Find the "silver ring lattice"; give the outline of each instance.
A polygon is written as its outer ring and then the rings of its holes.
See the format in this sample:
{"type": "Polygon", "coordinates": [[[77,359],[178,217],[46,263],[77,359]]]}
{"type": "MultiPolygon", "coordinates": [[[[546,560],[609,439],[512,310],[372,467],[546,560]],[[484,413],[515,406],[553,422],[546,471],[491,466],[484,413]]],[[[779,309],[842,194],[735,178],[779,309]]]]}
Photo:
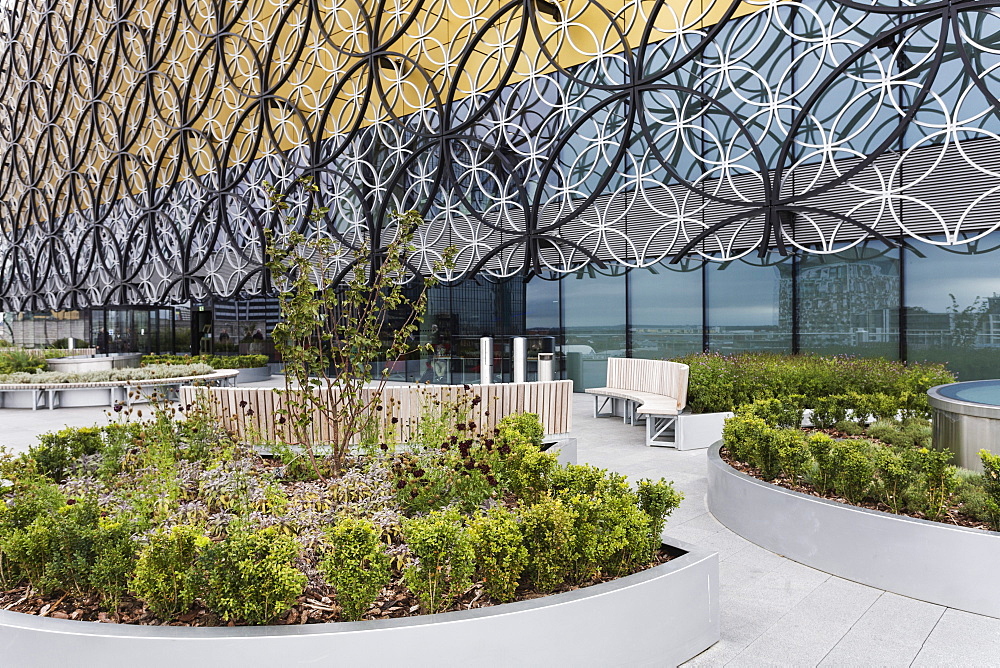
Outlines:
{"type": "MultiPolygon", "coordinates": [[[[694,253],[722,261],[767,248],[827,253],[840,251],[874,235],[956,246],[980,238],[999,226],[1000,166],[982,157],[1000,155],[1000,1],[866,2],[847,0],[740,2],[637,0],[380,0],[143,0],[4,0],[0,25],[0,305],[9,310],[111,304],[160,303],[259,294],[268,288],[262,270],[262,228],[282,225],[267,212],[260,182],[267,180],[287,189],[296,177],[311,176],[320,187],[317,203],[331,207],[326,223],[306,233],[333,237],[350,250],[370,238],[375,248],[392,235],[391,211],[417,209],[425,217],[411,261],[413,272],[429,272],[447,244],[459,247],[458,263],[445,279],[477,274],[500,278],[531,272],[569,272],[596,261],[641,266],[694,253]],[[947,189],[927,185],[957,165],[965,176],[947,189]]],[[[349,251],[337,271],[350,270],[349,251]]]]}

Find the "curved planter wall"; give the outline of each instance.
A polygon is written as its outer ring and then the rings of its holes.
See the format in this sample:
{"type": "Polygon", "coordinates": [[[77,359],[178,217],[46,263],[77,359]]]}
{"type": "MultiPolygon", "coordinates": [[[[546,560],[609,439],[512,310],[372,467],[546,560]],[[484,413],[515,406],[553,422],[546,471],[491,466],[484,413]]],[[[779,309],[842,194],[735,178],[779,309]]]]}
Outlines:
{"type": "Polygon", "coordinates": [[[498,666],[674,666],[700,653],[719,639],[718,581],[718,554],[682,546],[687,553],[665,564],[619,580],[561,594],[489,608],[398,620],[321,625],[217,628],[145,627],[51,619],[0,611],[0,655],[4,664],[22,666],[49,666],[63,664],[69,656],[75,665],[139,665],[150,667],[221,665],[293,666],[297,665],[498,666]]]}
{"type": "Polygon", "coordinates": [[[236,383],[248,383],[265,381],[271,378],[271,374],[270,367],[266,365],[262,367],[238,369],[238,375],[236,379],[236,383]]]}
{"type": "Polygon", "coordinates": [[[730,467],[720,456],[720,442],[708,452],[708,506],[711,513],[730,530],[766,549],[824,572],[902,595],[979,614],[1000,617],[1000,533],[965,528],[856,507],[788,490],[753,478],[730,467]]]}

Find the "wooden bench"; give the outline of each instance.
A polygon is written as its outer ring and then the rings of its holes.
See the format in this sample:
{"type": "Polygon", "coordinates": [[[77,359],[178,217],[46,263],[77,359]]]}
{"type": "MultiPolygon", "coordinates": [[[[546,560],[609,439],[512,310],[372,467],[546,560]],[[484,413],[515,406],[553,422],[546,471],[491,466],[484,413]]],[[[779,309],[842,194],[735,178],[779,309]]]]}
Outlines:
{"type": "Polygon", "coordinates": [[[594,416],[622,415],[626,423],[634,424],[641,419],[646,422],[646,446],[668,446],[677,447],[676,431],[677,419],[686,406],[689,370],[687,365],[668,361],[626,358],[608,358],[607,387],[585,389],[587,393],[595,395],[594,416]]]}
{"type": "Polygon", "coordinates": [[[181,387],[197,383],[209,385],[234,385],[239,370],[217,370],[209,374],[194,376],[138,380],[85,382],[77,383],[0,384],[0,408],[4,407],[6,393],[30,392],[32,396],[32,411],[46,405],[50,411],[62,405],[61,393],[65,391],[82,390],[108,390],[107,406],[112,407],[117,403],[131,405],[134,399],[131,390],[141,393],[145,390],[165,390],[168,399],[178,395],[181,387]]]}
{"type": "MultiPolygon", "coordinates": [[[[484,430],[492,429],[504,417],[513,413],[528,412],[538,414],[547,435],[568,433],[571,429],[572,381],[557,381],[477,385],[386,385],[381,391],[384,410],[380,411],[379,425],[384,430],[389,429],[400,443],[407,442],[413,433],[425,407],[436,401],[455,401],[464,394],[468,399],[479,398],[470,417],[484,430]]],[[[282,440],[294,443],[294,435],[287,421],[282,425],[279,415],[285,404],[285,390],[277,388],[229,388],[183,387],[180,393],[181,405],[204,404],[228,429],[242,438],[257,438],[267,441],[282,440]]],[[[310,430],[310,438],[320,442],[332,440],[332,426],[323,412],[316,411],[310,430]]],[[[373,387],[364,390],[365,395],[379,390],[373,387]]]]}

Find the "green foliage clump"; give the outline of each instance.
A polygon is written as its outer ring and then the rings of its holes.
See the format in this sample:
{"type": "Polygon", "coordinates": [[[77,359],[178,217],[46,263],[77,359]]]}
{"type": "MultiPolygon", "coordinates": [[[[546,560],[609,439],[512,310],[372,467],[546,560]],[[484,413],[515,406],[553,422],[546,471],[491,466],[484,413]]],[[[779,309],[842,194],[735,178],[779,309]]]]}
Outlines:
{"type": "Polygon", "coordinates": [[[852,503],[859,503],[865,499],[873,484],[875,472],[875,464],[871,455],[872,443],[862,439],[849,439],[836,442],[833,448],[832,455],[834,470],[833,486],[837,493],[852,503]]]}
{"type": "Polygon", "coordinates": [[[643,479],[638,482],[636,493],[640,508],[650,517],[649,534],[651,555],[660,547],[662,534],[668,517],[682,502],[684,495],[673,488],[672,484],[661,478],[658,482],[647,479],[643,479]]]}
{"type": "Polygon", "coordinates": [[[573,562],[573,552],[575,513],[560,500],[547,497],[521,511],[522,530],[529,557],[525,572],[526,579],[540,592],[550,592],[568,579],[573,562]]]}
{"type": "Polygon", "coordinates": [[[161,529],[152,534],[147,544],[139,552],[132,584],[133,590],[160,619],[169,619],[189,609],[200,591],[201,578],[198,566],[200,555],[211,543],[199,526],[179,525],[168,529],[161,529]]]}
{"type": "Polygon", "coordinates": [[[849,436],[859,436],[866,433],[866,429],[861,425],[854,421],[845,419],[835,423],[832,427],[835,430],[849,436]]]}
{"type": "Polygon", "coordinates": [[[352,621],[359,620],[375,601],[384,586],[389,584],[391,577],[390,560],[384,551],[379,530],[369,520],[345,516],[340,518],[334,526],[327,532],[328,548],[323,558],[319,563],[319,570],[324,577],[336,590],[336,597],[344,618],[352,621]]]}
{"type": "MultiPolygon", "coordinates": [[[[930,416],[925,393],[932,386],[954,381],[954,376],[941,364],[907,364],[876,358],[856,358],[844,356],[824,357],[813,355],[779,355],[767,353],[745,353],[733,355],[711,353],[690,355],[675,360],[690,365],[688,403],[695,413],[734,411],[740,406],[761,399],[777,398],[785,400],[792,395],[802,395],[804,407],[816,409],[820,399],[854,393],[869,395],[885,394],[906,414],[930,416]]],[[[825,406],[820,418],[826,428],[845,418],[834,406],[825,406]]],[[[870,412],[878,417],[895,417],[890,404],[877,404],[870,412]]]]}
{"type": "Polygon", "coordinates": [[[921,474],[919,480],[925,514],[929,519],[936,520],[946,511],[951,501],[952,496],[957,486],[956,471],[955,467],[950,465],[952,455],[951,451],[921,448],[912,452],[915,459],[915,467],[921,474]]]}
{"type": "Polygon", "coordinates": [[[495,506],[486,513],[479,514],[470,521],[468,529],[475,555],[477,575],[484,581],[484,590],[494,600],[505,602],[513,599],[528,559],[528,553],[525,547],[521,530],[516,514],[503,506],[495,506]]]}
{"type": "Polygon", "coordinates": [[[472,539],[463,522],[463,517],[456,509],[431,512],[428,516],[407,520],[404,525],[404,536],[415,560],[404,569],[404,580],[420,602],[421,609],[427,612],[439,612],[450,606],[472,583],[472,577],[475,571],[475,553],[472,539]]]}
{"type": "Polygon", "coordinates": [[[501,431],[512,430],[521,434],[528,442],[536,448],[541,449],[543,442],[544,428],[537,414],[531,413],[515,413],[506,416],[499,422],[498,427],[501,431]]]}
{"type": "Polygon", "coordinates": [[[24,374],[35,374],[40,370],[45,369],[47,365],[44,357],[31,354],[23,350],[10,350],[5,352],[0,352],[0,376],[7,374],[19,373],[24,374]]]}
{"type": "Polygon", "coordinates": [[[41,435],[38,444],[29,448],[29,454],[35,461],[39,472],[58,482],[62,482],[81,457],[96,454],[102,450],[103,441],[102,437],[103,429],[99,427],[68,427],[62,430],[41,435]]]}
{"type": "Polygon", "coordinates": [[[266,366],[269,360],[267,356],[258,354],[225,356],[204,354],[195,356],[185,355],[158,355],[150,354],[142,356],[141,361],[142,366],[155,365],[176,365],[205,364],[217,370],[222,369],[246,369],[266,366]]]}
{"type": "Polygon", "coordinates": [[[814,464],[812,476],[812,482],[820,491],[825,493],[833,488],[835,472],[833,449],[835,443],[834,439],[824,433],[814,433],[807,438],[807,445],[814,464]]]}
{"type": "Polygon", "coordinates": [[[786,428],[797,428],[801,426],[803,418],[804,410],[800,402],[805,398],[800,395],[795,395],[784,400],[779,398],[759,399],[740,408],[740,413],[744,415],[753,415],[761,418],[771,425],[786,428]]]}
{"type": "Polygon", "coordinates": [[[207,606],[225,620],[241,619],[251,624],[266,624],[291,608],[307,583],[306,575],[294,566],[293,562],[299,553],[299,545],[293,537],[279,533],[275,527],[251,531],[231,527],[225,540],[209,544],[202,552],[200,561],[205,580],[201,596],[207,606]]]}

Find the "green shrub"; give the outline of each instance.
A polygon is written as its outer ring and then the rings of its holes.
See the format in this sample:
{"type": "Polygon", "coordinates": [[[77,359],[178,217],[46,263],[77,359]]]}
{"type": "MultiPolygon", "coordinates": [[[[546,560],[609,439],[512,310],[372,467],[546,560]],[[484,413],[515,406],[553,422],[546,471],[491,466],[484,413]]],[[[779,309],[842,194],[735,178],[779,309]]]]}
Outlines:
{"type": "Polygon", "coordinates": [[[344,618],[352,621],[359,620],[377,598],[381,591],[391,580],[390,558],[384,551],[379,530],[368,520],[344,516],[327,533],[329,547],[319,565],[319,570],[324,577],[336,590],[336,597],[344,618]]]}
{"type": "Polygon", "coordinates": [[[537,448],[541,448],[543,443],[544,429],[537,414],[531,413],[516,413],[503,417],[498,425],[499,430],[512,429],[523,435],[528,442],[537,448]]]}
{"type": "Polygon", "coordinates": [[[200,561],[205,580],[202,597],[208,607],[224,620],[242,619],[251,624],[265,624],[289,610],[295,603],[307,583],[307,576],[295,567],[294,562],[299,553],[299,545],[293,537],[279,533],[274,527],[253,531],[230,528],[230,532],[223,541],[210,544],[202,553],[200,561]]]}
{"type": "Polygon", "coordinates": [[[950,504],[952,495],[957,485],[956,470],[950,463],[953,455],[950,451],[922,448],[911,451],[915,461],[915,467],[920,473],[920,487],[923,497],[923,510],[929,519],[936,520],[945,512],[950,504]]]}
{"type": "Polygon", "coordinates": [[[833,429],[849,436],[859,436],[866,433],[866,429],[856,422],[849,420],[843,420],[833,425],[833,429]]]}
{"type": "Polygon", "coordinates": [[[137,525],[123,519],[113,519],[100,518],[94,540],[94,560],[90,573],[89,581],[91,588],[116,607],[122,595],[127,592],[135,571],[137,547],[134,536],[137,531],[137,525]]]}
{"type": "Polygon", "coordinates": [[[265,355],[254,354],[250,355],[234,355],[230,356],[210,355],[198,355],[194,356],[182,355],[150,355],[142,356],[141,362],[142,366],[155,365],[177,365],[206,364],[215,369],[241,369],[262,367],[268,364],[269,358],[265,355]]]}
{"type": "Polygon", "coordinates": [[[983,506],[983,514],[987,516],[992,525],[994,530],[1000,531],[1000,455],[994,454],[987,450],[983,449],[979,453],[983,465],[982,486],[986,496],[983,506]]]}
{"type": "Polygon", "coordinates": [[[513,599],[528,559],[528,553],[525,547],[517,515],[503,506],[495,506],[486,513],[478,515],[471,520],[468,528],[475,556],[475,560],[478,576],[483,579],[485,593],[495,600],[505,602],[513,599]]]}
{"type": "Polygon", "coordinates": [[[661,547],[661,536],[668,517],[680,504],[684,497],[682,493],[675,490],[672,484],[661,478],[658,482],[647,479],[641,479],[638,483],[636,493],[640,509],[650,517],[650,556],[661,547]]]}
{"type": "Polygon", "coordinates": [[[572,547],[574,540],[573,532],[575,520],[574,513],[560,500],[547,497],[535,504],[521,510],[522,531],[529,556],[525,572],[526,579],[540,592],[550,592],[565,582],[569,576],[572,565],[572,547]]]}
{"type": "Polygon", "coordinates": [[[96,454],[102,450],[102,427],[68,427],[62,430],[41,435],[38,444],[29,448],[29,454],[36,462],[39,472],[58,482],[62,482],[75,464],[83,456],[96,454]]]}
{"type": "Polygon", "coordinates": [[[866,440],[856,439],[849,439],[836,442],[831,453],[834,470],[833,485],[835,490],[849,502],[855,504],[864,501],[873,483],[875,472],[875,467],[871,454],[872,444],[866,440]]]}
{"type": "Polygon", "coordinates": [[[148,543],[139,552],[132,582],[132,589],[160,619],[166,620],[186,611],[191,607],[201,588],[201,577],[198,567],[200,554],[212,543],[198,526],[179,525],[169,529],[160,529],[151,536],[148,543]]]}
{"type": "MultiPolygon", "coordinates": [[[[898,397],[908,414],[926,415],[928,408],[925,392],[932,386],[954,381],[954,377],[940,364],[905,364],[878,358],[824,357],[813,355],[779,355],[768,353],[747,353],[732,355],[710,354],[689,355],[676,360],[690,366],[688,403],[695,413],[730,411],[741,405],[752,403],[755,399],[784,398],[796,394],[806,396],[805,408],[815,408],[815,399],[854,392],[862,394],[883,393],[892,397],[898,397]]],[[[831,426],[840,419],[833,419],[826,427],[831,426]]]]}
{"type": "Polygon", "coordinates": [[[878,494],[882,501],[895,513],[900,513],[904,508],[906,490],[912,482],[913,475],[904,458],[892,449],[873,445],[871,451],[876,473],[878,494]]]}
{"type": "Polygon", "coordinates": [[[810,459],[810,453],[805,434],[798,429],[783,429],[773,432],[774,445],[781,473],[789,479],[796,483],[803,479],[808,471],[810,459]]]}
{"type": "Polygon", "coordinates": [[[750,404],[740,407],[739,412],[744,415],[753,415],[761,418],[770,425],[785,428],[799,428],[802,422],[804,410],[798,403],[799,397],[791,397],[787,400],[774,398],[768,399],[759,399],[750,404]]]}
{"type": "Polygon", "coordinates": [[[47,365],[44,357],[30,354],[23,350],[10,350],[12,351],[0,352],[0,375],[16,373],[27,374],[31,375],[42,369],[45,369],[47,365]]]}
{"type": "Polygon", "coordinates": [[[739,413],[725,420],[723,431],[723,442],[727,450],[737,460],[746,463],[752,463],[756,455],[758,442],[770,429],[767,423],[761,418],[754,415],[746,416],[739,413]]]}
{"type": "Polygon", "coordinates": [[[528,502],[534,502],[550,489],[552,476],[558,467],[558,460],[555,454],[540,451],[519,429],[504,425],[498,432],[496,439],[496,451],[500,455],[495,461],[495,472],[501,486],[528,502]]]}
{"type": "Polygon", "coordinates": [[[471,585],[475,567],[475,555],[471,538],[463,523],[462,515],[457,510],[434,511],[425,517],[407,520],[404,524],[404,535],[411,552],[415,559],[404,571],[404,581],[417,597],[423,611],[433,613],[446,609],[471,585]]]}
{"type": "Polygon", "coordinates": [[[823,433],[813,433],[807,439],[807,445],[815,466],[812,476],[812,482],[820,492],[825,493],[833,489],[835,474],[835,466],[833,453],[834,439],[823,433]]]}
{"type": "Polygon", "coordinates": [[[639,509],[637,500],[630,493],[623,495],[605,491],[596,495],[574,495],[562,499],[573,515],[572,546],[569,552],[569,576],[572,581],[581,583],[602,575],[619,575],[650,559],[649,543],[650,517],[639,509]]]}
{"type": "Polygon", "coordinates": [[[826,396],[824,397],[817,397],[813,400],[811,420],[812,424],[817,427],[823,429],[831,428],[847,419],[847,408],[844,404],[844,399],[840,396],[826,396]]]}
{"type": "Polygon", "coordinates": [[[99,515],[96,500],[91,498],[60,507],[55,512],[38,515],[27,527],[12,532],[5,537],[3,548],[5,554],[29,580],[32,586],[46,594],[59,590],[78,594],[88,591],[91,587],[90,575],[95,558],[95,543],[99,515]]]}
{"type": "MultiPolygon", "coordinates": [[[[993,494],[999,491],[995,487],[997,479],[996,475],[1000,472],[996,467],[1000,464],[1000,457],[988,465],[984,462],[984,473],[980,474],[966,469],[959,469],[956,473],[956,487],[954,497],[957,504],[963,513],[977,520],[989,523],[993,530],[1000,530],[1000,505],[993,494]]],[[[989,451],[980,451],[980,457],[985,452],[990,455],[989,451]]]]}

